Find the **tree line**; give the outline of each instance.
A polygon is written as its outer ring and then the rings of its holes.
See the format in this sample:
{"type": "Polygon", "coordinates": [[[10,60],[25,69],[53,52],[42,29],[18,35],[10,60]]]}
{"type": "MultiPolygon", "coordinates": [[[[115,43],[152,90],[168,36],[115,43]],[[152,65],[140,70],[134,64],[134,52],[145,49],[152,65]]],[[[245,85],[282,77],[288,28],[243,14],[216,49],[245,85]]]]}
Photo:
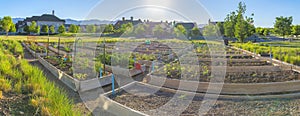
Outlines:
{"type": "Polygon", "coordinates": [[[286,35],[290,35],[299,36],[300,34],[300,25],[292,25],[293,20],[293,16],[287,17],[282,17],[284,16],[276,17],[275,21],[274,26],[273,28],[269,28],[255,27],[253,23],[254,23],[254,14],[252,13],[250,17],[246,16],[245,15],[246,9],[246,5],[242,2],[241,1],[238,5],[238,9],[235,11],[229,13],[224,20],[224,23],[219,22],[215,25],[210,24],[204,27],[203,34],[205,36],[223,36],[231,38],[237,38],[240,42],[244,42],[246,38],[247,38],[255,34],[261,36],[267,36],[271,34],[276,34],[282,36],[284,39],[286,35]]]}

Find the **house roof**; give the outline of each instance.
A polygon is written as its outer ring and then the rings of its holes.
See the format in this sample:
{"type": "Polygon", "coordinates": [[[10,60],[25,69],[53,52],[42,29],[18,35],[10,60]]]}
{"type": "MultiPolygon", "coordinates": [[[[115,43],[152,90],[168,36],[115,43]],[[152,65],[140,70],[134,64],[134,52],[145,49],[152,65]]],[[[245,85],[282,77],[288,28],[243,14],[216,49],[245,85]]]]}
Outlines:
{"type": "Polygon", "coordinates": [[[190,30],[188,29],[192,29],[197,25],[194,23],[177,23],[176,22],[175,27],[179,25],[181,25],[187,29],[190,30]]]}
{"type": "Polygon", "coordinates": [[[133,25],[134,26],[138,24],[143,23],[141,20],[120,20],[116,22],[114,26],[116,28],[120,28],[121,26],[121,25],[129,23],[132,23],[133,25]]]}
{"type": "Polygon", "coordinates": [[[60,22],[65,22],[65,20],[60,19],[54,15],[48,14],[43,14],[42,16],[38,16],[28,17],[24,20],[25,22],[40,21],[45,21],[60,22]]]}

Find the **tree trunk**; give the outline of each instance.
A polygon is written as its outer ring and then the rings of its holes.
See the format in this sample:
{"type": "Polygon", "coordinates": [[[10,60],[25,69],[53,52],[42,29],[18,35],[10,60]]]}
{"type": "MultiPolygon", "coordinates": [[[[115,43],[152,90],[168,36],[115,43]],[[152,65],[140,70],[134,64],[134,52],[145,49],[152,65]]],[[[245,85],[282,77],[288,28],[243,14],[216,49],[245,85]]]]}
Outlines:
{"type": "Polygon", "coordinates": [[[6,40],[8,37],[8,31],[6,31],[6,40]]]}

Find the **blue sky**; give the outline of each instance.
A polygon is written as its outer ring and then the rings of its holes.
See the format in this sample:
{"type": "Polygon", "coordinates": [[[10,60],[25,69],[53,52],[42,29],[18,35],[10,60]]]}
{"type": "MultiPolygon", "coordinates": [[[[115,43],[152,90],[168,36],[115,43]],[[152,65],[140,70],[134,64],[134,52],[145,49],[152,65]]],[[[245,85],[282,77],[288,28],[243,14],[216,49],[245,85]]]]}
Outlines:
{"type": "Polygon", "coordinates": [[[128,18],[133,15],[135,18],[148,19],[155,21],[162,20],[171,20],[194,21],[200,23],[206,23],[208,19],[218,20],[223,20],[229,12],[236,10],[238,2],[242,1],[246,3],[247,7],[247,15],[254,13],[255,26],[272,27],[276,16],[293,16],[294,20],[293,24],[300,24],[300,18],[297,7],[300,3],[298,0],[8,0],[6,1],[2,0],[0,7],[0,17],[6,16],[19,17],[29,17],[35,15],[40,15],[46,13],[50,13],[54,9],[56,15],[61,18],[84,19],[101,19],[112,20],[119,19],[124,16],[128,18]]]}

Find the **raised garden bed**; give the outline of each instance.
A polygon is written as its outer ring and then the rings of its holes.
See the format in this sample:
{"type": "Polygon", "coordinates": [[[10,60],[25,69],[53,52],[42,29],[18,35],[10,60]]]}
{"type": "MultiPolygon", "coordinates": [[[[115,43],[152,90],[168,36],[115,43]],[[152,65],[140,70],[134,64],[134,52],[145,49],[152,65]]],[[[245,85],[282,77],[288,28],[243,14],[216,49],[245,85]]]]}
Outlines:
{"type": "Polygon", "coordinates": [[[265,94],[274,93],[295,92],[300,90],[298,85],[300,82],[300,76],[299,72],[290,69],[282,68],[278,66],[274,66],[271,64],[264,61],[263,62],[259,59],[240,59],[240,56],[251,56],[246,54],[241,55],[237,54],[232,55],[228,55],[232,58],[223,59],[217,58],[213,59],[209,58],[199,58],[200,64],[199,66],[188,65],[191,63],[184,64],[184,63],[179,66],[175,64],[168,65],[158,70],[151,73],[145,78],[144,82],[155,85],[160,86],[164,86],[169,88],[180,89],[188,91],[193,91],[190,86],[198,87],[197,92],[206,92],[209,86],[213,87],[223,86],[221,94],[265,94]],[[225,64],[214,64],[214,66],[211,66],[211,61],[219,61],[218,60],[227,62],[230,65],[225,67],[221,66],[225,64]],[[230,66],[233,62],[240,65],[236,66],[230,66]],[[212,67],[213,67],[215,72],[214,73],[210,72],[212,67]],[[237,56],[237,59],[231,57],[232,56],[237,56]],[[195,72],[195,69],[199,69],[200,70],[195,72]],[[208,83],[213,79],[212,83],[208,83]],[[222,76],[226,76],[223,79],[222,76]]]}
{"type": "MultiPolygon", "coordinates": [[[[211,94],[206,94],[190,92],[176,90],[160,87],[156,87],[151,85],[139,83],[135,82],[125,86],[118,90],[116,90],[116,94],[112,95],[111,91],[101,96],[100,101],[100,106],[109,112],[116,115],[121,114],[133,116],[148,115],[198,115],[201,104],[205,103],[204,99],[204,95],[211,96],[211,94]],[[158,111],[159,108],[163,110],[158,111]],[[170,102],[174,100],[176,102],[170,102]],[[178,109],[175,112],[174,109],[178,109]],[[188,103],[188,105],[184,105],[188,103]],[[188,101],[191,100],[191,102],[188,101]]],[[[256,114],[258,115],[269,114],[266,112],[270,111],[264,108],[276,108],[282,110],[283,114],[288,114],[282,106],[286,107],[293,106],[289,108],[298,107],[299,100],[288,100],[288,101],[278,99],[285,97],[287,98],[296,96],[300,94],[285,94],[283,95],[269,95],[247,96],[239,96],[219,95],[219,98],[204,115],[238,115],[242,113],[249,114],[256,114]],[[275,101],[267,101],[265,100],[270,98],[275,98],[275,101]],[[247,98],[247,101],[239,100],[242,98],[247,98]],[[231,101],[226,99],[233,99],[236,101],[231,101]],[[280,105],[274,103],[276,102],[280,103],[280,105]],[[244,111],[242,112],[235,112],[237,111],[244,111]],[[258,98],[259,100],[255,100],[258,98]],[[293,104],[293,102],[297,104],[293,104]]],[[[298,110],[293,110],[292,112],[296,113],[298,110]]],[[[279,114],[274,112],[272,113],[279,114]]]]}

